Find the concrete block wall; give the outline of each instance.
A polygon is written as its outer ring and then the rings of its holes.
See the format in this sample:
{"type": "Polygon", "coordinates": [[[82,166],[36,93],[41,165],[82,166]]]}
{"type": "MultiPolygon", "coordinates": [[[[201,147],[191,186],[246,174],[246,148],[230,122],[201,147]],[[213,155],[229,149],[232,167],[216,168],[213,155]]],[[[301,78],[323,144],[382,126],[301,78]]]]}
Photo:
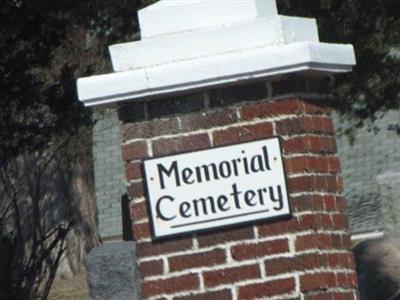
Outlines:
{"type": "Polygon", "coordinates": [[[96,201],[98,212],[100,237],[107,239],[110,238],[120,239],[122,235],[122,224],[121,197],[126,191],[123,161],[122,162],[121,144],[122,140],[117,109],[113,108],[98,108],[94,110],[94,119],[95,123],[93,131],[93,152],[95,175],[96,201]]]}
{"type": "Polygon", "coordinates": [[[398,229],[400,225],[400,171],[397,172],[388,170],[390,171],[383,174],[379,175],[377,179],[379,184],[381,211],[383,227],[386,235],[397,236],[398,234],[398,229]]]}
{"type": "MultiPolygon", "coordinates": [[[[398,134],[393,130],[388,130],[389,126],[398,124],[400,117],[399,111],[393,110],[387,112],[383,117],[377,120],[375,125],[380,129],[377,133],[370,130],[365,126],[356,130],[353,145],[347,136],[338,136],[337,140],[339,156],[341,157],[343,174],[345,185],[345,193],[346,199],[349,205],[350,225],[351,229],[354,234],[367,232],[382,231],[387,224],[390,228],[393,226],[391,218],[392,214],[398,215],[400,212],[390,212],[390,203],[397,201],[396,197],[390,196],[390,192],[383,182],[379,182],[378,178],[387,173],[400,173],[400,139],[398,134]],[[386,201],[388,205],[380,205],[386,201]]],[[[338,116],[334,117],[336,128],[345,127],[347,123],[342,121],[338,116]]]]}
{"type": "Polygon", "coordinates": [[[358,299],[357,282],[346,218],[344,213],[343,182],[341,178],[333,125],[329,109],[319,95],[325,90],[318,80],[299,76],[282,78],[272,82],[262,82],[210,90],[193,95],[151,101],[122,104],[118,110],[122,123],[123,143],[122,150],[131,202],[131,214],[133,235],[136,242],[139,266],[141,293],[143,299],[259,299],[358,299]],[[283,143],[283,153],[288,180],[288,188],[293,215],[290,219],[245,225],[240,225],[230,229],[218,230],[160,241],[153,241],[151,237],[140,165],[142,158],[169,154],[270,137],[279,134],[283,143]]]}

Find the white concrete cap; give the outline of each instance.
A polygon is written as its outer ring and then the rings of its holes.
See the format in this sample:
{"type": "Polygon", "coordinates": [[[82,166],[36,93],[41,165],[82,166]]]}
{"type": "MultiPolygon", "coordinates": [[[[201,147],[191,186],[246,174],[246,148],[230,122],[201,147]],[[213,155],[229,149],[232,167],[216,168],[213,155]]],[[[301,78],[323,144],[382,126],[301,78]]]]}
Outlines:
{"type": "Polygon", "coordinates": [[[139,12],[142,34],[142,41],[114,45],[109,48],[115,73],[78,79],[78,98],[88,106],[111,103],[118,101],[163,96],[215,86],[220,86],[244,80],[251,80],[275,75],[308,70],[325,73],[349,72],[356,63],[352,45],[328,44],[320,43],[316,23],[314,19],[281,16],[277,15],[275,0],[163,0],[139,12]]]}
{"type": "Polygon", "coordinates": [[[232,24],[252,20],[258,17],[278,15],[275,0],[164,0],[139,11],[139,19],[141,31],[141,35],[143,39],[161,35],[212,27],[232,24]]]}
{"type": "Polygon", "coordinates": [[[118,72],[142,68],[179,61],[226,53],[271,45],[279,45],[288,44],[300,41],[313,41],[318,42],[318,33],[316,23],[314,19],[309,19],[292,17],[276,16],[272,18],[263,17],[246,22],[215,28],[196,31],[183,32],[174,36],[166,35],[155,38],[142,40],[141,42],[134,42],[114,45],[110,47],[110,52],[112,60],[114,71],[118,72]]]}

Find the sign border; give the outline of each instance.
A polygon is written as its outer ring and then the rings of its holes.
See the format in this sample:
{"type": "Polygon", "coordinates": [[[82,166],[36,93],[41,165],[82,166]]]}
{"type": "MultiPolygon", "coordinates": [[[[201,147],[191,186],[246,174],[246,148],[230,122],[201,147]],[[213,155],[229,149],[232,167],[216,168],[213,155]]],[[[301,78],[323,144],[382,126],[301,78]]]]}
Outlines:
{"type": "Polygon", "coordinates": [[[278,220],[283,220],[290,219],[293,213],[292,209],[290,193],[288,189],[288,185],[287,174],[282,149],[282,137],[275,135],[274,136],[235,143],[226,144],[204,149],[180,151],[169,154],[143,158],[140,161],[140,166],[143,176],[142,178],[143,182],[144,196],[149,219],[151,238],[154,241],[167,241],[174,238],[189,236],[194,234],[229,229],[229,228],[236,229],[240,226],[245,226],[252,225],[263,222],[270,222],[278,220]],[[289,212],[287,214],[276,216],[266,219],[260,219],[251,221],[247,221],[235,224],[229,224],[216,227],[200,229],[201,230],[192,230],[174,234],[159,236],[155,235],[154,223],[152,218],[149,192],[147,178],[144,163],[151,160],[178,155],[211,150],[215,149],[222,148],[254,142],[266,140],[270,140],[273,139],[278,139],[278,144],[282,159],[281,161],[284,174],[284,180],[286,188],[289,212]]]}

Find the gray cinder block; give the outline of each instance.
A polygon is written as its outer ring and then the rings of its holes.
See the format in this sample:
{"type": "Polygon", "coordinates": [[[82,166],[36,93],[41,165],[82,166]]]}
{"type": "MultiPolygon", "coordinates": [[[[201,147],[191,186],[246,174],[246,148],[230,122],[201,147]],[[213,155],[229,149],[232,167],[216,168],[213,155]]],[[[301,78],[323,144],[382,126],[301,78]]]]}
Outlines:
{"type": "Polygon", "coordinates": [[[138,280],[135,244],[132,242],[116,242],[112,243],[107,243],[93,249],[85,259],[85,263],[87,271],[87,277],[91,298],[98,300],[135,300],[140,299],[139,289],[137,284],[138,280]]]}

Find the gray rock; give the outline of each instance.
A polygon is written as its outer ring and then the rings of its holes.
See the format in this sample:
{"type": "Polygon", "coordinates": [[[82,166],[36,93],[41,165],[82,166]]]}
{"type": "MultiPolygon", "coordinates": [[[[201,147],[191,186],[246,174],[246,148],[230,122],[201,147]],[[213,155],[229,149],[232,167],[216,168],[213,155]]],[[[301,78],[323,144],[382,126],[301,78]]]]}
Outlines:
{"type": "Polygon", "coordinates": [[[93,249],[86,258],[85,263],[87,271],[87,277],[91,298],[98,300],[135,300],[140,299],[138,284],[138,280],[135,245],[133,242],[115,242],[102,245],[93,249]]]}
{"type": "Polygon", "coordinates": [[[376,240],[371,240],[362,242],[355,247],[353,251],[355,256],[356,268],[358,276],[360,294],[362,300],[400,300],[400,238],[383,238],[376,240]]]}

